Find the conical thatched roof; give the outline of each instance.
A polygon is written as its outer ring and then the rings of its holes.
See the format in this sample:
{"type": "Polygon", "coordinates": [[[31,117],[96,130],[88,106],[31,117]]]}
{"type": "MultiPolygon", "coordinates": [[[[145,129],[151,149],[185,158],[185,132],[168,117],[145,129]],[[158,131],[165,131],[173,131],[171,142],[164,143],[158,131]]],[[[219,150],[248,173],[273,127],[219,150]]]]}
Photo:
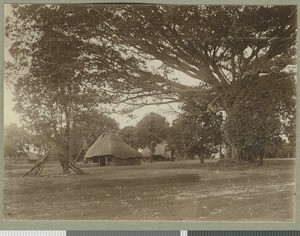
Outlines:
{"type": "Polygon", "coordinates": [[[119,136],[107,133],[102,133],[99,137],[88,150],[86,154],[85,153],[85,158],[90,158],[98,156],[107,156],[109,155],[114,156],[118,158],[123,159],[138,157],[142,157],[141,153],[124,142],[119,136]]]}
{"type": "MultiPolygon", "coordinates": [[[[154,156],[162,156],[166,158],[171,158],[171,152],[167,150],[167,144],[166,142],[162,142],[160,143],[156,146],[154,156]]],[[[146,148],[141,152],[144,157],[150,157],[150,149],[148,148],[146,148]]]]}

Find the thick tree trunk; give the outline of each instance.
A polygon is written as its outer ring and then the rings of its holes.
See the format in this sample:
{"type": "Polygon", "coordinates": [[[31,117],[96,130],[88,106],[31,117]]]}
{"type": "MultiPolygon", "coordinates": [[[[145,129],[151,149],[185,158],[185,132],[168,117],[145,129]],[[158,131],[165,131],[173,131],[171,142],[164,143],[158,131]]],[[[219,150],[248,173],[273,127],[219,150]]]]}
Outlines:
{"type": "Polygon", "coordinates": [[[65,138],[65,151],[63,167],[63,173],[65,174],[69,174],[70,172],[69,166],[70,160],[70,117],[66,107],[65,116],[66,114],[66,121],[65,138]]]}
{"type": "Polygon", "coordinates": [[[205,154],[201,154],[200,157],[200,163],[203,164],[204,164],[205,154]]]}
{"type": "Polygon", "coordinates": [[[237,147],[236,147],[232,144],[230,144],[230,159],[239,160],[239,151],[237,147]]]}
{"type": "Polygon", "coordinates": [[[235,147],[236,146],[230,146],[231,153],[230,158],[230,159],[234,160],[239,163],[242,161],[252,163],[257,162],[257,158],[259,162],[259,165],[263,165],[264,151],[263,149],[250,148],[252,147],[247,148],[243,148],[243,149],[235,147]]]}
{"type": "Polygon", "coordinates": [[[223,144],[221,144],[219,148],[219,153],[220,159],[226,158],[225,157],[225,156],[222,151],[222,148],[223,144]]]}
{"type": "Polygon", "coordinates": [[[156,145],[151,145],[149,149],[150,149],[150,162],[154,162],[154,158],[155,150],[156,145]]]}
{"type": "Polygon", "coordinates": [[[174,162],[175,160],[175,151],[172,147],[171,152],[171,162],[174,162]]]}
{"type": "MultiPolygon", "coordinates": [[[[241,163],[241,161],[252,163],[257,161],[257,158],[259,158],[259,164],[263,163],[263,147],[259,142],[256,144],[244,146],[243,148],[229,141],[231,137],[228,137],[228,134],[225,129],[225,138],[229,146],[229,152],[226,156],[230,159],[236,161],[236,163],[241,163]]],[[[231,114],[230,112],[231,108],[227,107],[225,110],[227,114],[227,122],[231,114]]],[[[226,104],[225,98],[222,103],[226,104]]]]}
{"type": "Polygon", "coordinates": [[[263,165],[263,159],[265,155],[265,151],[263,147],[262,149],[260,149],[258,153],[259,157],[259,165],[263,165]]]}
{"type": "Polygon", "coordinates": [[[230,148],[231,152],[230,159],[235,160],[237,162],[241,162],[243,160],[247,160],[248,162],[249,156],[248,158],[248,153],[244,150],[233,145],[231,145],[230,148]]]}

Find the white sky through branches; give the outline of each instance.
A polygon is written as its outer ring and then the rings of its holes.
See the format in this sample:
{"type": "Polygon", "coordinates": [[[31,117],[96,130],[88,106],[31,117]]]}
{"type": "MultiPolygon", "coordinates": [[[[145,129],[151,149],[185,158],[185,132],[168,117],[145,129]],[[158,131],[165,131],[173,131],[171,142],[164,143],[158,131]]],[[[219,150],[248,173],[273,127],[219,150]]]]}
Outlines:
{"type": "MultiPolygon", "coordinates": [[[[155,112],[165,116],[170,124],[176,117],[176,113],[172,110],[178,111],[178,104],[170,104],[171,108],[167,105],[152,105],[143,107],[136,110],[131,114],[135,117],[131,118],[126,115],[116,114],[111,114],[110,117],[114,118],[120,125],[121,129],[122,128],[129,125],[134,125],[148,113],[155,112]]],[[[14,96],[12,90],[10,89],[4,83],[4,126],[8,125],[12,123],[16,123],[17,125],[21,125],[20,119],[20,115],[12,110],[15,104],[13,100],[14,96]]],[[[198,85],[200,82],[179,71],[175,71],[170,77],[172,79],[176,78],[181,83],[185,85],[198,85]]],[[[4,39],[4,61],[13,61],[9,51],[11,44],[10,40],[6,36],[4,39]]],[[[4,4],[4,15],[5,19],[8,16],[12,17],[11,12],[11,6],[8,4],[4,4]]],[[[155,69],[155,67],[159,67],[161,63],[155,63],[150,65],[149,64],[149,68],[155,69]]]]}

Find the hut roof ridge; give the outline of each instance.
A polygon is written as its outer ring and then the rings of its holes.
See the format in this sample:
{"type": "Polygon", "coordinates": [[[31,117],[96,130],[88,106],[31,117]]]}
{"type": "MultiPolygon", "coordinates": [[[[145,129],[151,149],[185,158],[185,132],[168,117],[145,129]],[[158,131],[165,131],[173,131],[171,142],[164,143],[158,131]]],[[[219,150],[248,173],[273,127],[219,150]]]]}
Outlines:
{"type": "Polygon", "coordinates": [[[98,156],[107,156],[109,155],[114,156],[118,158],[123,159],[138,157],[142,157],[141,153],[139,152],[135,149],[127,144],[122,138],[117,135],[104,132],[98,138],[88,150],[86,154],[85,153],[85,158],[90,158],[98,156]]]}

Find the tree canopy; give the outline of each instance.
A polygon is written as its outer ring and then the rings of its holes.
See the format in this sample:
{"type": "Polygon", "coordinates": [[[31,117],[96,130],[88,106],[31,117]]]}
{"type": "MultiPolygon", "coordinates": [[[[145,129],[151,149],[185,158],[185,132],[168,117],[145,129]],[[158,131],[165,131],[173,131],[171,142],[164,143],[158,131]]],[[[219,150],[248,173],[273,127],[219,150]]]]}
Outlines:
{"type": "MultiPolygon", "coordinates": [[[[80,41],[78,45],[70,41],[73,53],[83,50],[82,57],[85,75],[89,75],[90,79],[97,78],[98,83],[105,83],[114,88],[114,92],[131,91],[127,95],[132,98],[148,95],[165,96],[170,98],[170,94],[194,92],[201,96],[209,101],[219,93],[226,94],[228,88],[234,81],[257,74],[273,71],[279,71],[290,65],[295,65],[296,15],[296,8],[292,6],[219,6],[206,5],[174,6],[153,5],[143,6],[133,6],[121,5],[115,6],[95,5],[15,5],[14,11],[17,17],[26,25],[38,25],[39,27],[31,27],[31,31],[39,32],[45,24],[50,26],[53,33],[60,34],[68,40],[80,41]],[[206,89],[187,86],[165,76],[173,70],[178,70],[198,81],[210,85],[206,89]],[[145,64],[153,61],[159,61],[163,63],[161,69],[151,70],[145,64]]],[[[225,98],[221,98],[217,103],[229,112],[230,107],[225,98]]],[[[21,43],[15,43],[12,48],[19,53],[21,43]]]]}
{"type": "Polygon", "coordinates": [[[169,138],[169,143],[174,145],[179,153],[183,151],[180,155],[191,157],[198,155],[203,163],[205,158],[218,151],[218,145],[221,145],[224,140],[222,131],[223,119],[223,113],[206,112],[207,104],[200,99],[196,97],[192,96],[185,97],[185,101],[181,107],[183,113],[173,122],[170,133],[169,138]]]}
{"type": "Polygon", "coordinates": [[[140,146],[137,143],[137,138],[138,140],[136,128],[135,126],[127,126],[121,129],[120,128],[119,134],[123,139],[126,143],[135,148],[137,148],[140,146]]]}
{"type": "Polygon", "coordinates": [[[150,153],[151,157],[153,155],[155,151],[155,147],[160,143],[166,140],[168,135],[169,129],[169,124],[166,120],[166,118],[156,113],[152,112],[151,112],[139,121],[136,126],[137,145],[141,148],[146,148],[146,147],[150,149],[150,153]]]}
{"type": "Polygon", "coordinates": [[[292,76],[287,77],[286,74],[275,74],[271,73],[262,77],[252,77],[247,80],[242,80],[235,84],[236,87],[231,95],[234,103],[232,112],[232,116],[229,117],[225,127],[225,131],[230,142],[240,150],[254,150],[266,149],[283,136],[290,138],[289,142],[294,142],[295,124],[295,97],[290,95],[295,95],[295,78],[292,76]]]}
{"type": "Polygon", "coordinates": [[[14,11],[15,17],[7,26],[7,32],[13,41],[10,51],[14,59],[14,63],[7,64],[7,69],[17,70],[20,73],[15,76],[8,78],[9,82],[13,89],[16,103],[15,110],[20,113],[24,123],[29,127],[32,133],[37,136],[42,136],[47,142],[52,143],[50,149],[54,146],[55,150],[65,157],[64,172],[69,173],[68,164],[71,154],[71,126],[74,126],[74,116],[78,117],[80,112],[84,110],[100,109],[99,104],[104,103],[104,98],[100,94],[95,83],[84,75],[86,68],[86,62],[83,56],[85,52],[85,45],[83,41],[66,33],[64,29],[66,26],[63,22],[68,21],[68,14],[55,14],[59,6],[33,5],[19,5],[14,11]],[[28,14],[27,7],[36,12],[28,14]],[[62,23],[57,25],[58,21],[62,23]]]}
{"type": "MultiPolygon", "coordinates": [[[[13,42],[10,51],[15,60],[13,65],[20,71],[25,71],[27,76],[18,76],[19,80],[12,81],[17,99],[17,108],[26,119],[39,121],[42,115],[49,118],[43,120],[50,129],[54,114],[60,114],[63,119],[65,137],[69,137],[69,128],[74,110],[95,106],[100,102],[123,103],[128,105],[127,109],[149,104],[161,104],[177,102],[183,102],[183,95],[192,94],[207,103],[225,111],[229,121],[238,117],[236,107],[243,99],[243,95],[231,96],[239,93],[237,84],[254,79],[269,81],[271,77],[290,78],[294,76],[296,61],[296,21],[297,10],[295,6],[235,6],[213,5],[109,5],[87,4],[83,5],[33,4],[13,4],[13,17],[7,19],[6,32],[13,42]],[[189,85],[189,81],[182,81],[176,72],[180,72],[196,82],[197,86],[189,85]]],[[[282,88],[290,88],[290,79],[282,80],[281,84],[270,82],[275,87],[287,83],[282,88]]],[[[232,137],[225,137],[231,145],[236,145],[232,137]]],[[[292,117],[296,116],[293,109],[285,109],[292,117]]],[[[65,145],[65,149],[69,149],[69,140],[65,145]]],[[[269,122],[262,116],[260,121],[269,122]]],[[[281,91],[279,86],[273,89],[281,91]]],[[[244,125],[254,125],[248,122],[244,125]]],[[[277,102],[282,103],[281,98],[277,102]]],[[[281,109],[287,108],[281,105],[281,109]]],[[[278,121],[278,116],[274,116],[278,121]]]]}

